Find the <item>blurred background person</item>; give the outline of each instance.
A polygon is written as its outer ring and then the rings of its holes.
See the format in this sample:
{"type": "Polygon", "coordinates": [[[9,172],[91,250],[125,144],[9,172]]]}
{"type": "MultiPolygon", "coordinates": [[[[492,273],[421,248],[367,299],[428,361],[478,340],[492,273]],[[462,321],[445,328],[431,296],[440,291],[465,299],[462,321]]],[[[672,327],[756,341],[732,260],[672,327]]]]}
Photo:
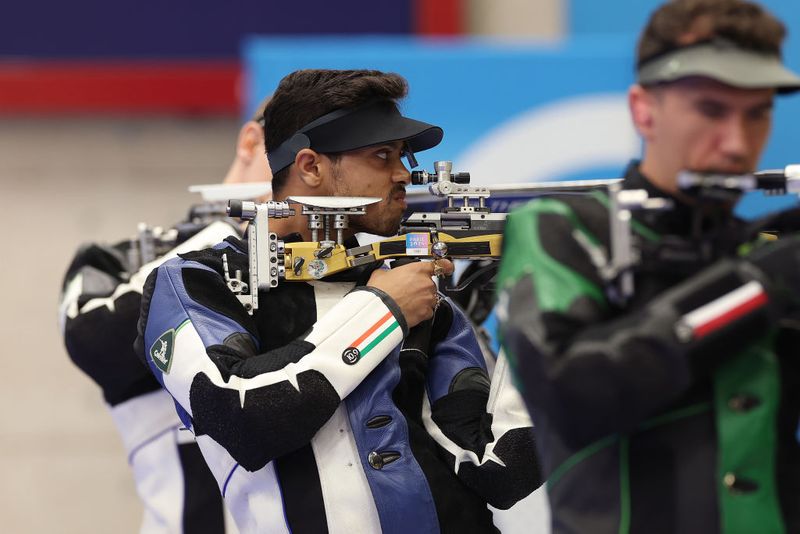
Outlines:
{"type": "MultiPolygon", "coordinates": [[[[225,532],[224,504],[220,491],[195,442],[178,417],[172,400],[133,351],[144,281],[152,269],[178,254],[214,245],[226,237],[239,234],[239,224],[225,217],[225,203],[213,202],[193,206],[188,218],[161,235],[142,229],[137,239],[126,239],[114,245],[90,243],[81,247],[68,268],[64,283],[59,318],[67,352],[75,364],[99,385],[124,445],[144,511],[141,533],[225,532]]],[[[259,117],[245,123],[239,131],[234,159],[222,184],[263,184],[266,192],[271,175],[265,154],[264,131],[259,117]]]]}
{"type": "Polygon", "coordinates": [[[800,91],[800,76],[784,67],[780,58],[786,27],[758,4],[744,0],[673,0],[658,8],[644,28],[637,49],[638,80],[630,89],[630,114],[645,143],[642,159],[629,164],[621,187],[670,204],[666,209],[632,209],[632,241],[625,245],[636,259],[629,266],[633,292],[626,290],[625,274],[609,277],[608,265],[617,265],[619,232],[608,221],[624,216],[613,212],[613,192],[579,196],[562,195],[534,201],[508,216],[497,310],[504,345],[537,428],[537,445],[547,473],[554,532],[641,533],[800,532],[800,447],[796,435],[800,409],[800,366],[795,355],[800,336],[795,317],[800,306],[800,239],[795,208],[794,223],[776,243],[765,243],[760,231],[776,229],[773,217],[749,223],[732,213],[741,192],[724,186],[688,189],[681,186],[681,171],[739,177],[756,171],[770,131],[776,95],[800,91]]]}

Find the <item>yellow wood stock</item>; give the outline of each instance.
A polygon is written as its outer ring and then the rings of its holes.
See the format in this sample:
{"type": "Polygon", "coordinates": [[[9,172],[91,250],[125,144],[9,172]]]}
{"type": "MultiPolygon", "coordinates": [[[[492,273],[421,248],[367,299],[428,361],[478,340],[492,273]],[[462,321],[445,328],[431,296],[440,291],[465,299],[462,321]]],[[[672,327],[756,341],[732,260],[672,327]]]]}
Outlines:
{"type": "MultiPolygon", "coordinates": [[[[285,280],[290,281],[311,281],[340,272],[353,267],[355,258],[347,255],[347,249],[341,245],[335,245],[330,253],[324,258],[317,258],[315,254],[319,249],[319,242],[293,242],[285,244],[285,280]],[[303,262],[296,274],[293,266],[298,258],[302,258],[303,262]]],[[[438,240],[445,243],[449,246],[453,244],[488,243],[489,247],[489,254],[472,254],[466,255],[448,252],[447,257],[452,258],[500,258],[502,246],[502,234],[488,234],[459,238],[443,233],[438,233],[438,240]]],[[[391,258],[408,257],[433,257],[430,242],[428,246],[428,253],[424,255],[415,254],[409,255],[403,252],[381,254],[381,243],[406,242],[406,235],[401,235],[371,244],[371,252],[367,254],[377,261],[391,258]]]]}

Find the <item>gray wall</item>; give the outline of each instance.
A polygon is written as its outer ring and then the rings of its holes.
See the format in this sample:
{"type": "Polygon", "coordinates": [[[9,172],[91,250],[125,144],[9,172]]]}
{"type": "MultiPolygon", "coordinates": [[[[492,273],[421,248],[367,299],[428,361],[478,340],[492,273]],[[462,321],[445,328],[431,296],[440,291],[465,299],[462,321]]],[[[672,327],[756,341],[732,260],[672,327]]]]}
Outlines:
{"type": "Polygon", "coordinates": [[[0,519],[4,533],[137,533],[141,512],[125,455],[98,388],[68,360],[58,330],[56,309],[63,271],[80,242],[87,240],[118,240],[133,234],[138,221],[167,225],[179,219],[194,197],[185,191],[189,184],[219,182],[232,159],[238,124],[232,120],[125,119],[78,119],[18,120],[0,119],[0,197],[3,209],[0,228],[5,246],[0,260],[2,361],[0,379],[0,519]]]}

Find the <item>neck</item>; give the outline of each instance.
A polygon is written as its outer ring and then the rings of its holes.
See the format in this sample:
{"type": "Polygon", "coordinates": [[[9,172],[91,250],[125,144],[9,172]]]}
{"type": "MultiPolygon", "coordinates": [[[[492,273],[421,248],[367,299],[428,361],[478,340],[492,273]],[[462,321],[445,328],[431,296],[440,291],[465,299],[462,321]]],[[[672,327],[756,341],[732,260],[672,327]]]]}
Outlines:
{"type": "MultiPolygon", "coordinates": [[[[301,209],[299,205],[295,205],[296,215],[282,219],[271,219],[269,224],[271,232],[276,233],[279,237],[288,235],[294,233],[301,234],[303,242],[311,242],[311,231],[308,227],[308,218],[300,213],[301,209]]],[[[347,228],[343,233],[343,239],[346,240],[353,236],[355,232],[347,228]]],[[[322,240],[324,236],[321,229],[318,235],[318,240],[322,240]]],[[[335,242],[336,234],[332,229],[331,236],[335,242]]]]}
{"type": "Polygon", "coordinates": [[[236,158],[233,162],[221,183],[228,184],[241,183],[245,182],[246,168],[244,164],[236,158]]]}
{"type": "Polygon", "coordinates": [[[300,214],[300,207],[295,205],[296,214],[287,218],[281,219],[270,219],[270,231],[276,233],[279,237],[288,235],[294,233],[300,234],[303,241],[310,241],[311,236],[311,232],[308,228],[307,218],[300,214]]]}
{"type": "Polygon", "coordinates": [[[686,195],[678,188],[677,181],[677,175],[682,169],[675,169],[668,165],[661,163],[657,157],[646,151],[644,157],[639,166],[639,170],[647,179],[652,184],[660,190],[686,204],[694,204],[694,199],[686,195]]]}
{"type": "MultiPolygon", "coordinates": [[[[308,217],[302,214],[302,205],[298,204],[291,205],[296,214],[287,218],[270,220],[270,231],[275,233],[279,236],[285,236],[289,234],[296,233],[301,235],[303,241],[310,242],[312,239],[311,231],[308,226],[308,217]]],[[[275,200],[280,201],[286,201],[289,197],[296,196],[319,196],[319,192],[315,190],[302,190],[292,189],[285,187],[280,191],[275,193],[275,200]]],[[[343,235],[343,239],[347,239],[351,237],[355,234],[355,230],[349,228],[344,230],[343,235]]],[[[320,229],[318,233],[318,240],[324,239],[323,229],[320,229]]],[[[334,229],[331,229],[331,233],[332,239],[336,239],[336,233],[334,229]]]]}
{"type": "Polygon", "coordinates": [[[677,175],[680,169],[673,169],[669,166],[663,164],[654,156],[646,152],[644,157],[639,166],[641,173],[654,185],[659,189],[671,195],[676,196],[680,194],[677,184],[677,175]]]}
{"type": "MultiPolygon", "coordinates": [[[[698,207],[698,199],[694,196],[688,195],[679,189],[677,183],[677,175],[682,169],[675,170],[671,169],[666,171],[651,159],[649,160],[645,158],[639,165],[639,170],[646,179],[658,189],[666,193],[685,205],[698,207]]],[[[721,209],[728,214],[733,211],[737,200],[728,201],[703,204],[699,206],[702,212],[707,213],[717,212],[721,209]]]]}

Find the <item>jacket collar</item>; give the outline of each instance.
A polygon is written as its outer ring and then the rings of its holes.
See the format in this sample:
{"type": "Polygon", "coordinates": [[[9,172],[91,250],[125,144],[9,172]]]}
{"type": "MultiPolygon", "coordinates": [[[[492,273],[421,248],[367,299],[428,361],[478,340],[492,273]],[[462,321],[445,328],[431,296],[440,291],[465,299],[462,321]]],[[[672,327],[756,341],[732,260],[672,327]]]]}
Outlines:
{"type": "Polygon", "coordinates": [[[697,205],[691,205],[655,186],[651,180],[640,171],[640,161],[634,160],[627,167],[623,180],[623,189],[644,189],[651,198],[664,198],[672,201],[673,208],[661,211],[644,211],[634,212],[633,217],[659,233],[683,236],[690,236],[693,231],[693,225],[698,224],[702,234],[715,233],[725,227],[740,227],[745,223],[733,214],[728,208],[707,206],[701,214],[697,205]]]}

